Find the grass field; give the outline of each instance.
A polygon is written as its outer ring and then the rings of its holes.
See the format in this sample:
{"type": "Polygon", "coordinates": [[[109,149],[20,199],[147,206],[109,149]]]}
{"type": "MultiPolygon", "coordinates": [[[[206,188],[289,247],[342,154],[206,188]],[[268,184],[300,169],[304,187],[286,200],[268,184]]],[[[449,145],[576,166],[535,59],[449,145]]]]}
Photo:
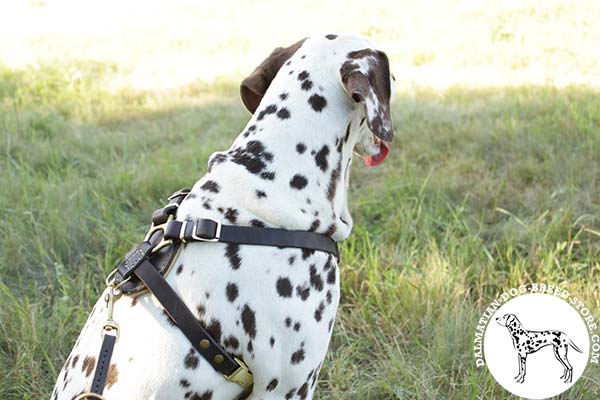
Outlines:
{"type": "MultiPolygon", "coordinates": [[[[357,8],[333,27],[368,34],[388,50],[399,83],[393,113],[397,137],[387,161],[379,168],[354,167],[350,199],[356,230],[342,246],[342,301],[331,348],[321,375],[318,388],[318,399],[512,399],[485,370],[476,370],[472,353],[473,333],[480,315],[490,301],[507,288],[529,282],[555,283],[579,295],[600,319],[600,31],[597,25],[600,11],[590,2],[549,1],[540,9],[533,0],[483,7],[477,2],[437,2],[438,7],[402,9],[401,4],[388,12],[357,8]]],[[[150,40],[128,53],[129,40],[117,43],[88,32],[78,37],[65,28],[64,36],[47,34],[3,36],[0,63],[0,237],[0,399],[47,399],[58,372],[102,287],[103,278],[146,229],[151,211],[163,203],[164,196],[197,180],[206,170],[207,157],[215,150],[227,148],[249,118],[236,93],[239,80],[275,45],[288,44],[304,34],[300,23],[294,22],[278,42],[264,25],[257,32],[258,41],[240,27],[208,49],[206,40],[195,41],[195,15],[201,22],[221,13],[213,7],[206,13],[188,3],[177,3],[187,17],[181,25],[182,35],[153,40],[164,32],[146,27],[150,40]],[[180,72],[188,54],[197,74],[180,72]],[[151,75],[142,67],[152,54],[158,62],[148,64],[151,75]],[[202,57],[211,59],[203,73],[202,57]],[[80,50],[87,46],[94,50],[92,56],[80,50]],[[177,63],[169,61],[174,53],[181,57],[177,63]]],[[[562,399],[600,399],[600,369],[595,365],[562,399]]],[[[36,18],[53,8],[40,1],[19,12],[36,18]]],[[[318,6],[308,1],[297,17],[307,16],[318,6]]],[[[239,6],[225,25],[235,25],[244,9],[239,6]]],[[[110,34],[128,32],[113,27],[110,34]]],[[[269,9],[269,1],[257,8],[269,9]]]]}

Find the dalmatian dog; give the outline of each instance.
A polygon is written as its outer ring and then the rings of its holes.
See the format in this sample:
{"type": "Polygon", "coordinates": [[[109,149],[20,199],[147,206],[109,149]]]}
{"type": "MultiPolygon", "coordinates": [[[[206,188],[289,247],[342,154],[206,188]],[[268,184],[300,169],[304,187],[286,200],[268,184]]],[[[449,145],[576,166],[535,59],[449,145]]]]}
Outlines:
{"type": "Polygon", "coordinates": [[[496,318],[496,321],[499,325],[507,327],[513,342],[513,346],[517,350],[519,365],[519,372],[515,379],[518,383],[523,383],[526,375],[526,363],[527,355],[534,353],[546,346],[552,345],[555,358],[560,362],[564,369],[564,373],[561,377],[566,384],[572,382],[572,374],[573,368],[569,362],[567,356],[569,345],[578,352],[583,353],[565,333],[557,330],[535,331],[525,330],[515,314],[505,314],[504,316],[496,318]]]}
{"type": "MultiPolygon", "coordinates": [[[[353,223],[347,204],[350,165],[355,151],[369,166],[380,164],[386,158],[393,135],[390,106],[393,90],[387,56],[368,40],[360,36],[331,34],[302,40],[288,47],[275,49],[241,84],[241,97],[253,116],[228,150],[214,153],[209,159],[208,172],[198,180],[178,210],[177,219],[211,218],[227,224],[320,232],[340,242],[349,236],[353,223]]],[[[254,384],[248,399],[311,399],[330,339],[340,295],[340,277],[336,258],[325,252],[286,248],[217,243],[187,243],[167,277],[168,282],[211,334],[232,354],[244,360],[253,374],[254,384]]],[[[135,298],[124,296],[114,303],[114,320],[120,324],[120,336],[115,346],[104,391],[105,399],[145,399],[232,400],[242,393],[241,387],[228,381],[194,350],[188,340],[172,322],[151,294],[145,294],[135,298]]],[[[107,314],[107,307],[101,295],[57,379],[51,399],[72,399],[89,389],[101,341],[101,329],[107,314]]]]}

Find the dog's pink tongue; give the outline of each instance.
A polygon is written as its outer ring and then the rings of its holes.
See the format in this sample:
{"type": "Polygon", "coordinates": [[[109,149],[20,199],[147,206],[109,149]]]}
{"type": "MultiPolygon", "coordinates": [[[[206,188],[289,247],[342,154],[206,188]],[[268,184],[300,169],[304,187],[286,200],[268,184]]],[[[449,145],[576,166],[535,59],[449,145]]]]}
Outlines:
{"type": "Polygon", "coordinates": [[[389,152],[389,147],[387,143],[383,141],[380,141],[379,153],[375,155],[363,157],[364,162],[368,166],[376,166],[380,164],[384,161],[387,156],[389,152]]]}

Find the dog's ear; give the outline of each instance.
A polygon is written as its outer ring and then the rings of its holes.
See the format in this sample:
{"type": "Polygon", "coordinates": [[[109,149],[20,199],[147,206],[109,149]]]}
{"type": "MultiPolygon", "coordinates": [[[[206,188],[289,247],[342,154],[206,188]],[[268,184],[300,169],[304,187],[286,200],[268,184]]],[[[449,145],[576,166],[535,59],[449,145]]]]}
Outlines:
{"type": "Polygon", "coordinates": [[[363,103],[369,128],[374,135],[387,142],[391,142],[394,135],[390,113],[391,87],[388,56],[383,52],[370,49],[349,52],[347,61],[343,63],[340,72],[342,83],[354,102],[363,103]]]}
{"type": "Polygon", "coordinates": [[[271,54],[246,78],[242,81],[240,89],[241,99],[248,110],[252,113],[256,110],[269,86],[279,70],[283,65],[301,46],[306,39],[303,39],[288,47],[279,47],[273,50],[271,54]]]}

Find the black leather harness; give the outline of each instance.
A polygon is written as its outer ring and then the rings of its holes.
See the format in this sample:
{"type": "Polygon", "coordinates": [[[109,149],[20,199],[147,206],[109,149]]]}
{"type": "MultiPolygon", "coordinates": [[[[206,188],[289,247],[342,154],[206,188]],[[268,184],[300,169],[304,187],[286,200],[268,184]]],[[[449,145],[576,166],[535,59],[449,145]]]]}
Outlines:
{"type": "Polygon", "coordinates": [[[339,259],[337,243],[328,236],[314,232],[286,230],[275,228],[224,225],[212,219],[198,219],[194,221],[175,221],[178,207],[191,191],[183,188],[170,196],[168,205],[155,211],[152,216],[152,225],[143,242],[134,247],[120,264],[106,279],[108,288],[105,299],[108,306],[108,316],[103,328],[103,339],[90,391],[77,397],[76,400],[91,399],[103,399],[102,395],[106,382],[111,358],[119,333],[119,326],[113,319],[113,304],[121,295],[138,296],[148,291],[154,295],[170,318],[188,339],[192,345],[216,371],[220,372],[226,379],[243,387],[246,392],[251,389],[253,381],[251,372],[243,361],[228,353],[208,332],[167,282],[165,278],[178,256],[182,243],[193,242],[216,242],[266,246],[289,247],[328,252],[339,259]]]}

